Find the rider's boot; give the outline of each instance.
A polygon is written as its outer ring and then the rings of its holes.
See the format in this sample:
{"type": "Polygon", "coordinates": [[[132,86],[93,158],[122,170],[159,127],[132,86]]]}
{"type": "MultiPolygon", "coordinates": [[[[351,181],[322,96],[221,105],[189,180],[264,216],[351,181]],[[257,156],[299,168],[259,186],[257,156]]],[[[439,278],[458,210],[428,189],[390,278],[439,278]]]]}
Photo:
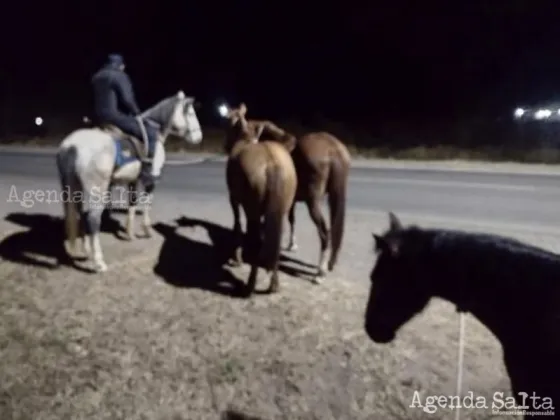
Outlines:
{"type": "Polygon", "coordinates": [[[144,186],[145,190],[149,193],[154,189],[156,181],[155,177],[152,174],[152,160],[151,159],[147,160],[143,160],[142,163],[141,173],[140,177],[141,181],[144,186]]]}
{"type": "Polygon", "coordinates": [[[149,135],[149,141],[148,154],[147,159],[142,161],[142,166],[140,178],[145,188],[146,192],[150,193],[154,188],[157,180],[152,174],[152,168],[153,166],[152,161],[154,156],[155,148],[155,135],[149,135]]]}

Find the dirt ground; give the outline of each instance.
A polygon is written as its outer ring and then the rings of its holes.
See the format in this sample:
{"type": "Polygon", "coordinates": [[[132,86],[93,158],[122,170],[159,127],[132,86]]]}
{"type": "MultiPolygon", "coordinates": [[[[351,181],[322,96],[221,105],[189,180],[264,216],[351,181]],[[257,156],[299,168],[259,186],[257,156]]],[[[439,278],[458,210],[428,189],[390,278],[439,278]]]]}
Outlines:
{"type": "MultiPolygon", "coordinates": [[[[350,212],[341,265],[322,286],[313,285],[303,277],[282,274],[280,293],[271,296],[259,294],[248,300],[235,297],[235,284],[246,279],[247,267],[230,271],[222,268],[231,216],[224,210],[201,203],[196,212],[213,221],[206,224],[184,219],[178,224],[157,224],[155,238],[126,243],[107,233],[102,238],[111,272],[97,276],[55,263],[61,226],[46,216],[24,216],[40,218],[31,229],[2,222],[0,301],[0,420],[120,419],[132,420],[227,419],[402,419],[453,418],[450,410],[440,409],[432,415],[411,406],[415,390],[421,397],[453,394],[455,390],[458,319],[451,304],[434,300],[427,310],[404,327],[390,346],[371,343],[363,331],[363,318],[369,290],[368,277],[374,261],[370,231],[380,231],[386,227],[386,218],[350,212]]],[[[489,397],[496,391],[510,392],[497,340],[477,321],[467,316],[464,391],[489,397]]],[[[307,217],[299,217],[298,233],[301,247],[308,252],[289,256],[314,264],[318,241],[307,217]]],[[[493,417],[488,409],[462,409],[462,419],[484,419],[493,417]]],[[[308,270],[302,264],[286,261],[284,272],[294,274],[295,269],[308,270]]],[[[259,283],[259,290],[269,285],[259,283]]]]}

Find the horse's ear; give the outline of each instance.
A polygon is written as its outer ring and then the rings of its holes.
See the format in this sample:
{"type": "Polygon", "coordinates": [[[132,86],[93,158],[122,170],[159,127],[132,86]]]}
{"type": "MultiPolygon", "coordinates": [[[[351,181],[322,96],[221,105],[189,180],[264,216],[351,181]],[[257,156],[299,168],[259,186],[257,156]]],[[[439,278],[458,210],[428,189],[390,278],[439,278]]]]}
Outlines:
{"type": "Polygon", "coordinates": [[[392,231],[398,231],[403,229],[402,225],[400,221],[397,217],[393,212],[389,212],[389,221],[390,225],[389,230],[392,231]]]}
{"type": "Polygon", "coordinates": [[[186,97],[185,93],[181,90],[177,92],[177,98],[180,100],[184,100],[186,97]]]}
{"type": "Polygon", "coordinates": [[[245,116],[245,115],[247,112],[247,108],[245,103],[241,103],[238,110],[240,114],[240,115],[245,116]]]}
{"type": "Polygon", "coordinates": [[[386,243],[383,237],[374,233],[372,233],[372,234],[374,241],[374,252],[376,253],[380,253],[378,252],[382,251],[386,244],[386,243]]]}

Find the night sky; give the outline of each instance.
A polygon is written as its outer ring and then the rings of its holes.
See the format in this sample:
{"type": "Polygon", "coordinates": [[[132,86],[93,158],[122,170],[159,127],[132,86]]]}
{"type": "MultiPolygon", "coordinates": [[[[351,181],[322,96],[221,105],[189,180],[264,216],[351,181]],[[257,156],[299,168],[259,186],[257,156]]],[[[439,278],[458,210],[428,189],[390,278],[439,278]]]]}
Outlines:
{"type": "Polygon", "coordinates": [[[17,107],[25,112],[47,106],[63,113],[69,109],[87,109],[91,100],[89,79],[110,52],[123,53],[141,108],[146,108],[158,100],[181,89],[201,101],[206,114],[212,113],[214,102],[222,98],[234,103],[245,100],[252,115],[274,119],[287,118],[303,119],[319,114],[343,121],[363,122],[386,117],[418,118],[435,117],[513,106],[520,101],[560,98],[560,17],[558,1],[487,0],[483,1],[411,1],[275,2],[154,1],[34,1],[11,3],[1,13],[2,55],[0,62],[2,107],[17,107]]]}

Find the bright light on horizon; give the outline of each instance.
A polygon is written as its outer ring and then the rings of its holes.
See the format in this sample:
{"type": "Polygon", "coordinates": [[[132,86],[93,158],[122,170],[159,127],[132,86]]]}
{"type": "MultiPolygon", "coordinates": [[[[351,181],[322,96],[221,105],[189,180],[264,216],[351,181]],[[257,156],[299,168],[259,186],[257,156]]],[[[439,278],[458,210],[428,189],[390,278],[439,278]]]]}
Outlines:
{"type": "Polygon", "coordinates": [[[552,114],[552,112],[548,109],[541,109],[535,112],[535,118],[538,119],[544,119],[549,118],[552,114]]]}
{"type": "Polygon", "coordinates": [[[523,116],[525,112],[526,111],[522,108],[517,108],[514,112],[514,116],[517,118],[519,118],[523,116]]]}
{"type": "Polygon", "coordinates": [[[35,125],[37,126],[41,126],[43,123],[43,119],[40,117],[36,117],[35,120],[35,125]]]}
{"type": "Polygon", "coordinates": [[[228,114],[229,110],[228,106],[224,104],[222,104],[218,107],[218,111],[220,115],[221,116],[225,118],[228,114]]]}

